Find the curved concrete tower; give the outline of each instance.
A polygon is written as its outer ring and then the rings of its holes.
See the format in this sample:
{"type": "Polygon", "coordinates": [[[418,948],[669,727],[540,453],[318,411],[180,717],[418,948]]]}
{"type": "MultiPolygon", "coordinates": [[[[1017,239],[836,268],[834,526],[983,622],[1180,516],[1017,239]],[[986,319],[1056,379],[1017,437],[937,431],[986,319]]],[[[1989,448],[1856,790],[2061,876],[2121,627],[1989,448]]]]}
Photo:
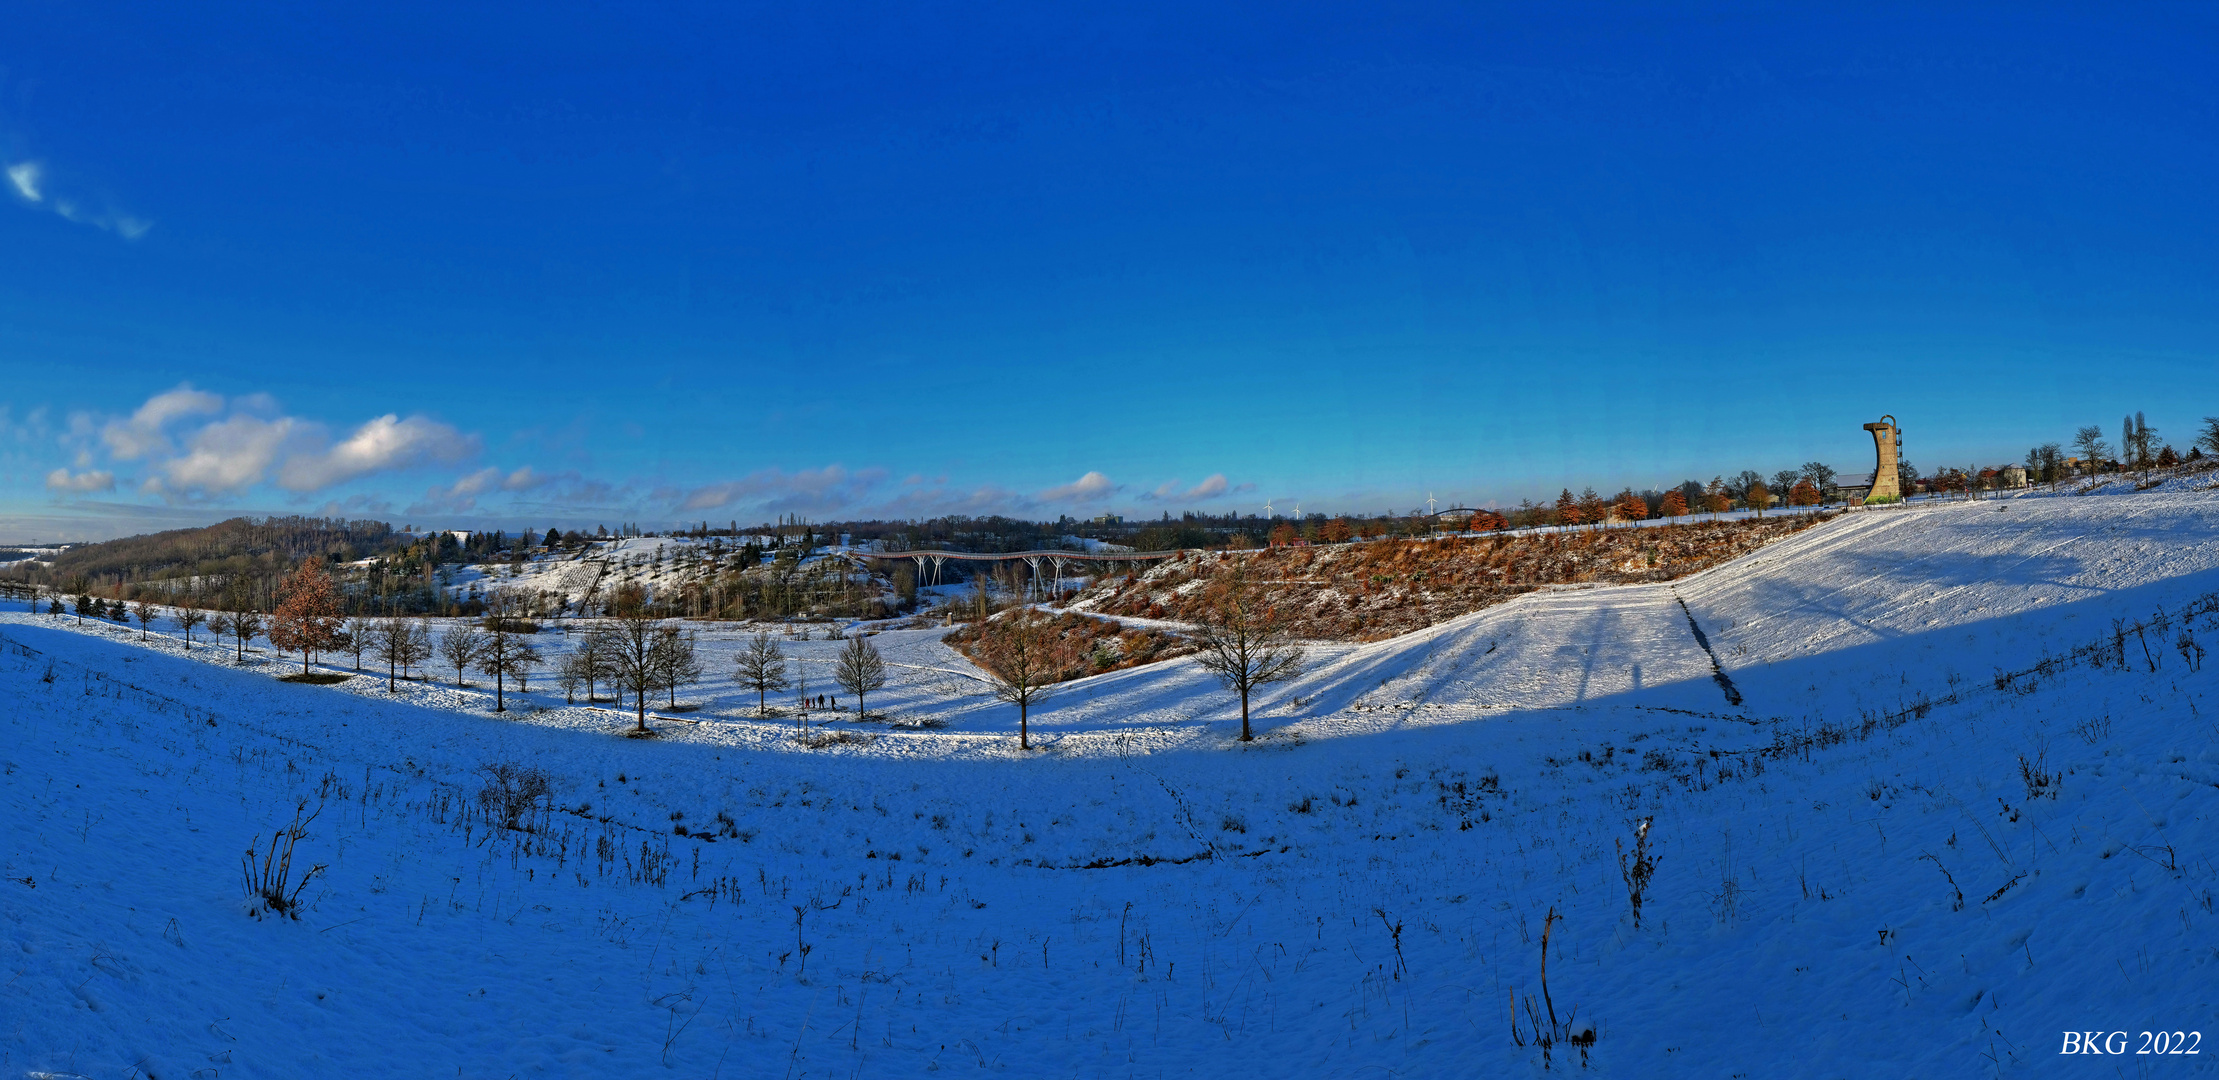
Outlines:
{"type": "Polygon", "coordinates": [[[1874,437],[1876,458],[1871,486],[1865,502],[1891,501],[1902,497],[1898,468],[1901,439],[1900,429],[1893,415],[1884,415],[1879,422],[1862,425],[1874,437]]]}

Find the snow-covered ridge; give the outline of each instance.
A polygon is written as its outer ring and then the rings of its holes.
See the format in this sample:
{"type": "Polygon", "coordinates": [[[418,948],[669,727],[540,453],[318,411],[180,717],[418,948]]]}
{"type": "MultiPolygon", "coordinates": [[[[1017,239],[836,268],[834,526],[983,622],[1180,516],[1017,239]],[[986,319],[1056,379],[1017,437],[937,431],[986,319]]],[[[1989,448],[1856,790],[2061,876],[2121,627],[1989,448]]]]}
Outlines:
{"type": "MultiPolygon", "coordinates": [[[[1540,998],[1539,931],[1553,910],[1547,1000],[1598,1032],[1589,1063],[1598,1075],[2047,1075],[2063,1029],[2210,1031],[2219,741],[2201,648],[2219,629],[2197,600],[2219,589],[2219,501],[2201,490],[1930,505],[1850,516],[1677,583],[1532,595],[1402,639],[1316,649],[1309,672],[1268,697],[1259,744],[1234,743],[1228,696],[1182,661],[1082,680],[1033,714],[1050,750],[1017,754],[1013,711],[974,694],[931,630],[874,637],[903,674],[886,708],[949,726],[912,732],[834,721],[860,740],[809,751],[719,688],[654,742],[617,738],[621,717],[563,706],[535,679],[530,711],[497,718],[476,689],[293,686],[174,640],[16,612],[0,617],[0,765],[9,817],[0,835],[0,1071],[83,1075],[636,1074],[911,1075],[929,1073],[1465,1076],[1539,1073],[1531,1028],[1512,1038],[1508,1002],[1540,998]],[[246,917],[238,860],[306,799],[324,809],[302,841],[302,863],[325,863],[300,920],[246,917]],[[489,827],[476,799],[493,761],[544,768],[554,795],[530,834],[489,827]],[[1998,680],[2112,635],[2119,619],[2160,648],[1998,680]],[[1618,854],[1646,819],[1658,868],[1635,925],[1618,854]]],[[[2152,1073],[2203,1070],[2206,1051],[2152,1062],[2152,1073]]],[[[785,642],[806,669],[840,643],[785,642]]],[[[705,647],[740,629],[701,626],[705,647]]]]}

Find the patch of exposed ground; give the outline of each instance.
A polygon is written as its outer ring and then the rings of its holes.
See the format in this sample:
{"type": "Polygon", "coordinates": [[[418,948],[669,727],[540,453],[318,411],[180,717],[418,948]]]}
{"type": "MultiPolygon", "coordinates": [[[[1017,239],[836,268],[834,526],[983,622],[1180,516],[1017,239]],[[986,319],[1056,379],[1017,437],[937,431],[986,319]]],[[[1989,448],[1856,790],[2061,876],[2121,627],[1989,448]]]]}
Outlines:
{"type": "MultiPolygon", "coordinates": [[[[1112,620],[1066,611],[1043,626],[1051,637],[1048,652],[1055,681],[1063,681],[1173,658],[1193,652],[1194,645],[1181,636],[1153,628],[1123,626],[1112,620]]],[[[965,624],[942,640],[975,662],[987,667],[999,642],[991,631],[997,624],[989,619],[965,624]]]]}
{"type": "MultiPolygon", "coordinates": [[[[1498,534],[1425,540],[1392,539],[1317,546],[1289,546],[1242,553],[1253,577],[1275,590],[1274,604],[1297,620],[1299,634],[1318,640],[1375,641],[1411,632],[1547,587],[1577,584],[1626,584],[1674,580],[1740,556],[1829,519],[1815,515],[1782,515],[1760,519],[1707,521],[1650,528],[1614,528],[1529,535],[1498,534]]],[[[1073,607],[1108,615],[1191,621],[1201,616],[1202,585],[1221,565],[1226,553],[1192,551],[1138,576],[1105,579],[1078,597],[1073,607]]]]}

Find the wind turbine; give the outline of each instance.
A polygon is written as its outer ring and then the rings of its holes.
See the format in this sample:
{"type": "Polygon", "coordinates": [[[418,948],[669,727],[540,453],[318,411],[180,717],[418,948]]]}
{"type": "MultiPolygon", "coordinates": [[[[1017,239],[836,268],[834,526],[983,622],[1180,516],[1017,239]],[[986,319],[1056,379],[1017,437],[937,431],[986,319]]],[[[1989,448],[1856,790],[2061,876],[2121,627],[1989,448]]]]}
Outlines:
{"type": "Polygon", "coordinates": [[[1267,522],[1272,518],[1273,512],[1272,502],[1268,499],[1264,505],[1267,513],[1267,522]]]}

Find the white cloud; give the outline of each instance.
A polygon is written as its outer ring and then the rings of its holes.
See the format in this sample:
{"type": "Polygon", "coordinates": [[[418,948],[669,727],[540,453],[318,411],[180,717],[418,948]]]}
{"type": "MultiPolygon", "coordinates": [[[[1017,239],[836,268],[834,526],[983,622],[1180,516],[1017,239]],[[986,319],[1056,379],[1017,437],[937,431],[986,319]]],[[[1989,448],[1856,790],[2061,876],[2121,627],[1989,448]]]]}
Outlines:
{"type": "Polygon", "coordinates": [[[498,488],[502,479],[501,469],[493,467],[487,467],[462,478],[444,490],[444,494],[451,497],[466,497],[480,495],[498,488]]]}
{"type": "Polygon", "coordinates": [[[42,194],[39,186],[43,170],[40,162],[28,161],[11,165],[6,168],[6,175],[20,197],[34,204],[42,201],[42,194]]]}
{"type": "Polygon", "coordinates": [[[853,507],[889,475],[883,469],[868,469],[851,472],[837,463],[822,468],[789,473],[776,469],[759,470],[739,480],[705,485],[678,493],[677,509],[690,512],[742,505],[775,512],[833,512],[853,507]]]}
{"type": "Polygon", "coordinates": [[[315,491],[372,473],[461,460],[476,452],[479,441],[446,424],[415,415],[403,420],[395,414],[388,414],[361,425],[347,439],[321,452],[293,453],[278,472],[279,485],[295,492],[315,491]]]}
{"type": "Polygon", "coordinates": [[[1234,488],[1223,474],[1212,475],[1193,487],[1181,490],[1179,480],[1175,478],[1140,496],[1145,501],[1181,501],[1185,502],[1204,501],[1219,498],[1231,492],[1253,490],[1253,484],[1244,484],[1234,488]]]}
{"type": "Polygon", "coordinates": [[[478,497],[496,492],[521,493],[553,487],[558,488],[552,495],[555,503],[569,505],[605,505],[616,496],[616,489],[601,481],[585,481],[574,471],[546,475],[527,465],[504,473],[500,468],[490,466],[465,475],[450,485],[427,489],[424,498],[409,506],[407,512],[411,514],[466,513],[476,508],[478,497]]]}
{"type": "Polygon", "coordinates": [[[1100,501],[1115,493],[1121,488],[1100,471],[1089,471],[1074,482],[1041,491],[1035,498],[1044,502],[1066,502],[1087,503],[1100,501]]]}
{"type": "MultiPolygon", "coordinates": [[[[424,417],[389,414],[360,425],[345,439],[333,444],[322,424],[286,415],[264,394],[230,400],[185,384],[150,398],[128,418],[112,420],[98,427],[100,443],[113,461],[148,460],[150,472],[140,491],[175,501],[196,502],[232,496],[270,480],[295,494],[307,494],[379,472],[461,460],[477,451],[478,438],[424,417]],[[228,413],[225,417],[175,434],[187,421],[228,413]]],[[[92,422],[73,420],[71,439],[88,446],[92,422]]]]}
{"type": "Polygon", "coordinates": [[[115,482],[113,472],[96,470],[73,474],[67,468],[58,468],[49,473],[45,482],[48,489],[58,494],[84,494],[114,490],[115,482]]]}
{"type": "Polygon", "coordinates": [[[233,494],[261,482],[288,446],[302,434],[300,424],[288,416],[269,421],[257,417],[237,415],[202,428],[188,437],[185,454],[158,463],[160,492],[168,496],[201,499],[233,494]]]}
{"type": "Polygon", "coordinates": [[[66,220],[112,232],[134,242],[153,228],[153,222],[110,207],[95,211],[88,209],[76,199],[57,195],[50,198],[47,190],[45,165],[38,161],[25,161],[6,166],[4,174],[20,199],[29,204],[46,208],[66,220]]]}
{"type": "Polygon", "coordinates": [[[217,414],[223,410],[223,397],[196,389],[185,383],[173,389],[150,398],[128,419],[111,421],[102,428],[101,434],[111,456],[118,460],[128,461],[171,451],[172,445],[165,429],[171,422],[186,417],[217,414]]]}

